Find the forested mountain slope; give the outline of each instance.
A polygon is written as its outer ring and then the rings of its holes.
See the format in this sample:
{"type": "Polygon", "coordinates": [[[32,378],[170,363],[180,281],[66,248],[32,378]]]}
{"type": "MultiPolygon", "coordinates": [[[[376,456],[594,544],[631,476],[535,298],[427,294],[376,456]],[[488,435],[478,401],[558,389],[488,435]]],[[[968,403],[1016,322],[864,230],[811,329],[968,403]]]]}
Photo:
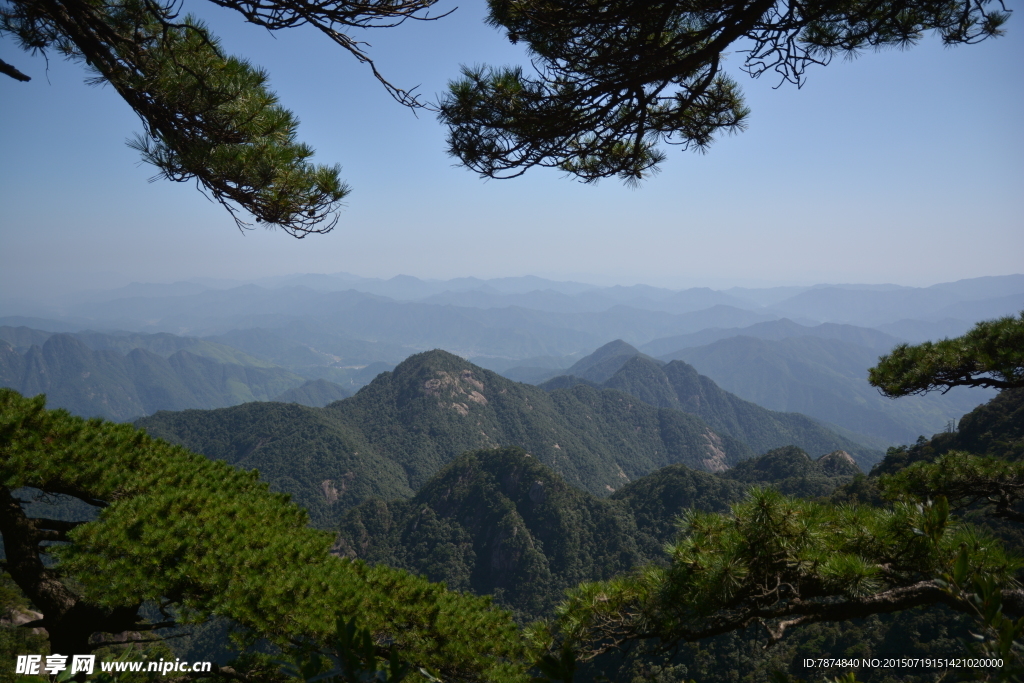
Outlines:
{"type": "Polygon", "coordinates": [[[0,385],[12,388],[27,396],[46,393],[49,408],[61,407],[84,417],[98,416],[117,421],[128,420],[160,410],[179,410],[187,408],[215,408],[250,401],[267,400],[303,383],[303,378],[281,368],[248,366],[230,362],[222,362],[182,350],[176,351],[167,358],[141,348],[134,348],[126,355],[114,350],[93,350],[75,336],[55,333],[40,346],[34,345],[21,355],[10,345],[0,339],[0,385]]]}
{"type": "Polygon", "coordinates": [[[568,589],[583,581],[610,578],[644,562],[663,558],[663,545],[675,536],[677,517],[688,508],[723,512],[742,497],[749,486],[771,484],[780,488],[826,495],[859,472],[844,453],[834,453],[815,461],[797,448],[782,449],[742,463],[742,474],[700,472],[683,465],[670,465],[629,484],[606,500],[569,486],[561,476],[520,449],[481,450],[460,456],[428,481],[411,500],[369,500],[349,511],[342,519],[336,553],[403,568],[456,588],[494,596],[527,621],[549,613],[568,589]]]}
{"type": "MultiPolygon", "coordinates": [[[[222,344],[215,341],[161,332],[150,334],[143,334],[128,332],[99,332],[91,330],[72,332],[70,335],[94,351],[115,351],[126,355],[137,347],[166,358],[179,351],[184,351],[220,362],[257,367],[274,367],[273,363],[262,360],[246,353],[238,347],[222,344]]],[[[20,353],[24,353],[33,345],[42,346],[55,333],[24,327],[0,326],[0,339],[8,342],[20,353]]]]}
{"type": "Polygon", "coordinates": [[[737,336],[701,346],[683,349],[662,357],[666,360],[678,359],[690,364],[728,391],[772,410],[799,412],[855,432],[882,439],[889,444],[905,443],[942,430],[949,420],[958,418],[995,394],[992,390],[955,388],[947,394],[906,397],[896,401],[883,397],[866,381],[867,369],[877,363],[879,351],[842,340],[804,336],[773,340],[737,336]]]}
{"type": "Polygon", "coordinates": [[[256,467],[277,489],[291,493],[296,501],[308,509],[317,525],[332,524],[342,512],[372,494],[385,498],[407,497],[451,461],[466,451],[507,446],[520,446],[561,475],[572,486],[604,496],[632,480],[670,464],[683,463],[700,470],[722,470],[755,454],[741,441],[715,432],[698,418],[679,411],[655,408],[620,392],[581,386],[549,393],[530,385],[518,384],[441,350],[411,356],[392,372],[382,374],[354,396],[321,409],[279,404],[250,404],[212,411],[162,412],[136,422],[151,433],[212,457],[246,468],[256,467]]]}
{"type": "MultiPolygon", "coordinates": [[[[867,469],[881,458],[882,453],[839,435],[810,417],[797,413],[776,412],[742,399],[722,389],[713,381],[682,361],[673,361],[666,364],[638,353],[631,357],[617,352],[610,358],[623,363],[607,380],[596,386],[625,392],[651,405],[681,411],[698,416],[719,433],[727,434],[748,444],[754,452],[759,453],[785,446],[794,445],[816,456],[836,450],[845,450],[853,456],[863,469],[867,469]]],[[[580,383],[594,384],[582,378],[565,375],[539,385],[547,389],[563,388],[580,383]]],[[[608,367],[602,362],[599,366],[606,371],[608,367]]],[[[603,353],[600,348],[594,355],[603,353]]]]}
{"type": "Polygon", "coordinates": [[[275,397],[274,402],[295,403],[312,407],[323,407],[335,401],[343,399],[353,395],[341,385],[322,379],[308,381],[301,386],[290,389],[275,397]]]}
{"type": "Polygon", "coordinates": [[[528,617],[549,613],[564,591],[582,581],[600,577],[610,578],[637,565],[642,559],[635,541],[636,527],[625,505],[596,497],[568,485],[562,477],[519,448],[471,452],[459,457],[436,475],[410,500],[370,500],[348,512],[341,522],[337,553],[406,569],[459,590],[499,596],[500,601],[528,617]]]}

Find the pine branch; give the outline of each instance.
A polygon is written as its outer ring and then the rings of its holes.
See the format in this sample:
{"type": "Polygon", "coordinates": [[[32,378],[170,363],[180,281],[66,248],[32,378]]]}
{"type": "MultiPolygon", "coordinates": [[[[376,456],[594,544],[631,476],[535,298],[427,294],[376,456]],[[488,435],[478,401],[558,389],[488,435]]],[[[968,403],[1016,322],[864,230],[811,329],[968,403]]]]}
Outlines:
{"type": "Polygon", "coordinates": [[[12,65],[0,59],[0,73],[4,74],[19,81],[26,82],[31,80],[31,78],[23,73],[12,65]]]}

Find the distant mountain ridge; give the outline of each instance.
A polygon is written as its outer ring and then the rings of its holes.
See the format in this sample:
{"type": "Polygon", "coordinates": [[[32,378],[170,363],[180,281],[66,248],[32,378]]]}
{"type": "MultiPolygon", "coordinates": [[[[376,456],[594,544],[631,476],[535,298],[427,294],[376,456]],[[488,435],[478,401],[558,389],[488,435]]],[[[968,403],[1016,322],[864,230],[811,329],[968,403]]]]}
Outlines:
{"type": "Polygon", "coordinates": [[[538,386],[549,390],[564,389],[580,384],[625,392],[651,405],[685,412],[699,417],[719,433],[727,434],[748,444],[754,452],[761,453],[780,447],[793,445],[815,454],[844,450],[852,454],[863,469],[867,469],[882,457],[882,452],[860,444],[840,435],[806,415],[772,411],[738,397],[722,389],[711,379],[698,373],[692,366],[678,360],[665,363],[641,354],[634,348],[619,340],[599,349],[573,366],[597,378],[608,377],[602,381],[567,375],[550,380],[538,386]]]}
{"type": "Polygon", "coordinates": [[[663,360],[678,359],[686,362],[727,390],[747,400],[773,410],[798,412],[893,445],[913,442],[919,435],[929,435],[942,430],[948,421],[968,412],[994,395],[994,391],[959,387],[946,394],[906,397],[896,401],[883,397],[867,381],[867,369],[877,363],[879,352],[840,339],[805,336],[774,340],[736,336],[662,356],[663,360]]]}
{"type": "Polygon", "coordinates": [[[167,358],[141,348],[135,348],[125,355],[113,350],[93,350],[77,338],[66,334],[53,334],[41,346],[33,345],[23,355],[0,339],[0,385],[11,387],[30,397],[45,392],[49,408],[62,407],[78,415],[124,421],[161,410],[178,410],[188,408],[215,408],[250,401],[267,400],[304,382],[303,378],[280,368],[257,367],[221,362],[183,350],[176,351],[167,358]]]}
{"type": "Polygon", "coordinates": [[[755,454],[744,442],[716,432],[697,417],[673,410],[657,409],[620,392],[579,386],[549,393],[533,386],[516,383],[441,350],[411,356],[391,372],[383,373],[354,396],[319,409],[271,403],[252,403],[211,411],[160,412],[135,423],[151,433],[204,454],[245,468],[257,467],[272,485],[293,494],[295,501],[309,509],[317,525],[331,524],[345,510],[372,495],[387,499],[408,497],[442,468],[465,451],[518,445],[558,472],[572,485],[603,497],[635,479],[670,464],[683,463],[696,469],[719,471],[755,454]]]}
{"type": "Polygon", "coordinates": [[[744,336],[776,341],[796,337],[814,337],[838,340],[869,348],[880,353],[886,352],[905,340],[875,329],[842,324],[826,323],[814,326],[801,325],[787,318],[758,323],[742,328],[709,328],[695,333],[654,340],[641,346],[640,350],[653,356],[667,360],[676,359],[675,352],[688,348],[707,345],[719,340],[739,336],[744,336]]]}
{"type": "Polygon", "coordinates": [[[292,388],[273,398],[273,402],[294,403],[311,407],[323,407],[333,402],[350,397],[351,393],[341,386],[323,379],[308,381],[298,387],[292,388]]]}
{"type": "MultiPolygon", "coordinates": [[[[979,278],[925,287],[844,284],[724,290],[694,287],[680,291],[643,285],[606,287],[532,277],[430,281],[402,275],[384,281],[340,273],[331,275],[311,274],[265,278],[249,283],[201,280],[163,285],[138,283],[116,290],[69,295],[60,304],[32,306],[0,301],[0,305],[37,318],[0,318],[0,323],[69,332],[87,329],[122,329],[140,333],[166,332],[214,339],[305,375],[335,381],[347,378],[314,372],[311,368],[349,367],[381,362],[393,364],[412,353],[440,347],[466,357],[518,360],[546,357],[574,357],[620,338],[655,356],[715,341],[713,329],[734,330],[788,318],[791,325],[811,327],[799,336],[833,336],[879,350],[892,342],[877,330],[914,342],[938,336],[959,335],[979,320],[1016,313],[1024,306],[1024,275],[979,278]],[[840,332],[827,326],[840,324],[879,329],[840,332]],[[656,348],[643,345],[669,339],[656,348]]],[[[547,374],[526,363],[503,366],[515,378],[541,382],[547,374]]],[[[753,327],[750,335],[775,338],[753,327]]]]}

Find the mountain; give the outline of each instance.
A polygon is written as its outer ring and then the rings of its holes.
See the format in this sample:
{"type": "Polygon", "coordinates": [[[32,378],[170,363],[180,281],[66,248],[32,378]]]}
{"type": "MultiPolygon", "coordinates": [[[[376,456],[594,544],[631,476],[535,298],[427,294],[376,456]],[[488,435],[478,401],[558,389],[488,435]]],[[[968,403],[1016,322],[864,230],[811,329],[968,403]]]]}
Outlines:
{"type": "Polygon", "coordinates": [[[947,318],[933,321],[925,321],[909,319],[902,319],[895,322],[878,325],[877,329],[902,338],[914,344],[926,341],[934,341],[946,338],[953,338],[961,336],[973,327],[974,323],[966,320],[947,318]]]}
{"type": "MultiPolygon", "coordinates": [[[[381,281],[339,273],[331,275],[304,274],[260,279],[257,283],[193,281],[168,285],[133,284],[118,290],[68,295],[62,303],[40,308],[34,313],[64,318],[59,322],[18,318],[0,319],[0,324],[21,325],[58,332],[118,329],[141,333],[165,332],[220,342],[312,378],[309,368],[394,363],[414,352],[440,347],[463,356],[515,360],[543,357],[567,357],[620,338],[655,356],[712,342],[729,332],[785,317],[813,329],[784,332],[785,336],[825,336],[880,349],[893,341],[861,329],[859,341],[852,330],[818,329],[815,323],[885,326],[888,333],[916,342],[928,331],[962,330],[980,319],[1018,311],[1024,304],[1024,275],[982,278],[919,288],[890,285],[825,285],[718,291],[700,287],[678,291],[642,285],[608,287],[556,282],[535,277],[430,281],[404,276],[381,281]],[[701,338],[679,339],[714,328],[727,332],[706,332],[701,338]],[[655,340],[667,340],[656,348],[643,346],[655,340]],[[258,328],[263,338],[244,334],[258,328]]],[[[529,368],[509,375],[538,382],[544,374],[534,369],[545,365],[523,362],[500,369],[529,368]]],[[[778,333],[749,328],[744,334],[774,339],[778,333]]]]}
{"type": "Polygon", "coordinates": [[[213,408],[246,402],[266,400],[302,383],[301,377],[280,368],[247,366],[221,362],[180,349],[166,358],[141,348],[135,348],[125,355],[113,350],[93,350],[75,336],[54,333],[40,346],[34,345],[21,355],[11,345],[0,340],[0,385],[11,387],[25,395],[47,394],[48,408],[60,407],[86,417],[99,416],[114,420],[128,420],[160,410],[179,410],[189,408],[213,408]]]}
{"type": "Polygon", "coordinates": [[[1017,313],[1024,305],[1024,275],[1011,275],[998,278],[967,280],[924,288],[866,289],[853,289],[835,286],[814,288],[772,305],[766,309],[782,316],[808,318],[824,322],[846,323],[871,327],[904,319],[932,321],[948,317],[961,318],[973,322],[1017,313]]]}
{"type": "Polygon", "coordinates": [[[769,481],[784,494],[802,497],[826,497],[838,486],[863,473],[849,453],[839,450],[828,453],[814,460],[799,448],[790,446],[771,451],[758,458],[741,462],[727,472],[721,473],[723,477],[748,485],[756,485],[769,481]]]}
{"type": "Polygon", "coordinates": [[[987,403],[978,406],[959,420],[955,427],[933,435],[931,439],[920,438],[913,446],[890,450],[885,459],[877,464],[871,471],[872,476],[894,473],[916,461],[931,461],[947,452],[955,450],[1012,461],[1024,461],[1024,389],[1003,390],[987,403]]]}
{"type": "Polygon", "coordinates": [[[232,330],[207,339],[240,349],[252,355],[281,366],[300,372],[316,366],[353,366],[384,362],[394,365],[419,349],[381,342],[357,339],[330,331],[327,325],[312,320],[294,321],[287,326],[271,329],[258,327],[232,330]]]}
{"type": "Polygon", "coordinates": [[[827,496],[862,472],[846,451],[833,451],[814,460],[798,447],[784,447],[744,461],[723,472],[710,473],[693,470],[683,465],[668,466],[627,485],[611,496],[611,501],[623,501],[636,523],[638,550],[652,559],[661,557],[664,545],[672,541],[678,532],[678,519],[688,508],[727,514],[729,505],[740,500],[751,486],[770,485],[789,495],[827,496]]]}
{"type": "Polygon", "coordinates": [[[1001,276],[989,276],[959,280],[954,282],[941,283],[928,287],[927,289],[951,294],[961,301],[974,301],[991,298],[996,298],[1024,292],[1024,274],[1001,276]]]}
{"type": "Polygon", "coordinates": [[[643,558],[635,545],[636,526],[624,505],[593,496],[568,485],[562,477],[519,448],[510,448],[464,454],[443,468],[411,500],[370,500],[349,511],[341,521],[336,553],[397,567],[446,583],[450,588],[498,597],[500,601],[528,619],[551,612],[566,590],[587,579],[610,578],[637,565],[643,558]]]}
{"type": "Polygon", "coordinates": [[[335,551],[341,555],[402,568],[457,589],[495,596],[500,603],[515,610],[523,622],[549,615],[568,589],[581,582],[610,578],[644,562],[662,560],[664,545],[675,536],[678,516],[688,509],[723,512],[752,485],[772,485],[827,495],[860,472],[845,453],[838,452],[814,461],[799,449],[787,448],[739,464],[736,469],[720,473],[703,472],[674,464],[634,481],[604,500],[572,487],[560,475],[519,448],[507,448],[466,453],[441,469],[410,500],[369,500],[347,512],[341,520],[335,551]]]}
{"type": "Polygon", "coordinates": [[[23,353],[33,346],[41,346],[54,333],[52,332],[34,329],[26,326],[16,326],[0,326],[0,339],[6,342],[19,353],[23,353]]]}
{"type": "Polygon", "coordinates": [[[411,356],[392,371],[381,374],[354,396],[319,409],[272,403],[252,403],[214,411],[161,412],[135,423],[152,434],[238,466],[258,469],[277,490],[286,491],[310,511],[317,525],[330,525],[347,509],[371,495],[387,499],[410,496],[432,476],[465,451],[516,445],[556,471],[571,485],[602,497],[641,476],[670,464],[683,463],[700,470],[722,470],[754,454],[748,446],[727,435],[718,434],[698,418],[675,410],[657,409],[620,392],[581,386],[549,393],[530,385],[516,383],[441,350],[411,356]]]}
{"type": "MultiPolygon", "coordinates": [[[[608,359],[618,361],[627,358],[609,378],[596,386],[624,392],[651,405],[696,415],[720,434],[727,434],[745,443],[757,454],[784,446],[794,445],[815,455],[838,450],[848,451],[863,468],[867,469],[882,456],[881,452],[864,446],[834,432],[808,416],[797,413],[771,411],[722,389],[709,377],[701,375],[691,366],[679,360],[664,363],[638,353],[630,357],[623,353],[608,354],[602,351],[595,366],[608,370],[608,359]]],[[[547,390],[562,389],[582,383],[594,386],[594,382],[566,374],[539,385],[547,390]]],[[[586,369],[590,367],[586,358],[577,365],[586,369]]],[[[619,351],[626,351],[624,346],[614,346],[619,351]]]]}
{"type": "MultiPolygon", "coordinates": [[[[580,378],[596,384],[604,382],[610,378],[627,361],[631,358],[642,355],[637,349],[621,340],[615,340],[599,348],[567,369],[564,374],[580,378]]],[[[654,362],[658,362],[653,359],[649,359],[654,362]]]]}
{"type": "Polygon", "coordinates": [[[920,435],[930,435],[943,429],[948,421],[957,418],[993,396],[995,391],[959,387],[943,395],[937,393],[891,400],[880,395],[866,380],[867,369],[877,363],[878,351],[836,339],[809,337],[792,337],[775,340],[736,336],[698,347],[684,349],[665,357],[683,360],[730,392],[772,410],[798,412],[872,438],[886,445],[912,442],[920,435]]]}
{"type": "MultiPolygon", "coordinates": [[[[483,356],[514,358],[569,355],[619,338],[640,343],[659,337],[694,332],[709,326],[742,326],[778,317],[722,303],[698,310],[678,314],[637,308],[619,302],[602,311],[553,312],[514,306],[483,308],[401,301],[354,290],[322,291],[296,285],[271,289],[252,285],[222,289],[207,289],[200,293],[175,296],[135,296],[104,301],[93,300],[76,305],[75,312],[94,328],[113,328],[144,332],[160,331],[203,337],[217,337],[239,330],[261,328],[283,337],[292,329],[301,333],[285,338],[332,354],[309,336],[315,332],[403,349],[403,356],[412,351],[443,347],[466,357],[483,356]]],[[[360,362],[390,361],[395,358],[379,357],[360,362]]],[[[656,289],[671,299],[672,291],[656,289]]]]}
{"type": "MultiPolygon", "coordinates": [[[[99,332],[90,330],[69,333],[94,351],[113,350],[125,355],[138,347],[166,358],[181,350],[224,363],[256,367],[274,367],[271,363],[256,358],[234,347],[194,337],[180,336],[168,333],[142,334],[127,332],[99,332]]],[[[26,327],[0,326],[0,339],[8,342],[20,353],[24,353],[33,345],[41,346],[55,333],[26,327]]]]}
{"type": "Polygon", "coordinates": [[[295,403],[312,407],[323,407],[335,401],[350,397],[352,394],[342,386],[322,379],[308,381],[302,385],[288,390],[274,398],[274,402],[295,403]]]}
{"type": "Polygon", "coordinates": [[[718,340],[738,336],[744,336],[772,340],[778,340],[796,337],[817,337],[827,339],[834,339],[868,348],[881,353],[885,353],[904,340],[876,329],[832,323],[825,323],[815,326],[801,325],[787,318],[759,323],[742,328],[709,328],[692,334],[676,336],[654,340],[641,346],[641,351],[666,360],[678,359],[676,352],[683,349],[710,344],[718,340]]]}
{"type": "Polygon", "coordinates": [[[512,306],[559,313],[598,312],[620,305],[647,311],[661,311],[674,314],[694,312],[721,305],[744,309],[757,309],[757,304],[731,295],[706,288],[693,288],[676,292],[658,288],[637,285],[632,287],[593,288],[586,291],[570,294],[550,289],[508,293],[484,286],[476,289],[454,291],[448,290],[419,300],[423,303],[442,304],[481,308],[502,308],[512,306]]]}

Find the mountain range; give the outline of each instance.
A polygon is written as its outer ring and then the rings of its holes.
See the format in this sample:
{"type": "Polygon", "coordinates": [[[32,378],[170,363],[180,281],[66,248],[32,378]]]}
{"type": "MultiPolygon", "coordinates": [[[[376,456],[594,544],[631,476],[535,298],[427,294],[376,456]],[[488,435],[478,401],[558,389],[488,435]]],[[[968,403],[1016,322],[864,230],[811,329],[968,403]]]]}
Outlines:
{"type": "Polygon", "coordinates": [[[441,350],[411,356],[390,372],[384,372],[353,396],[319,409],[295,405],[255,402],[218,410],[161,412],[135,422],[151,434],[240,467],[258,469],[274,488],[287,492],[310,512],[316,524],[331,526],[345,510],[369,498],[408,498],[450,462],[466,451],[517,446],[560,474],[568,484],[597,496],[606,496],[634,480],[668,465],[681,464],[702,471],[723,471],[768,449],[796,444],[816,457],[841,448],[868,467],[882,455],[838,436],[805,416],[774,413],[727,394],[691,369],[679,371],[678,392],[690,392],[694,400],[669,407],[653,405],[620,390],[581,383],[551,391],[510,380],[441,350]],[[697,405],[701,414],[685,412],[687,405],[697,405]]]}
{"type": "MultiPolygon", "coordinates": [[[[39,302],[0,300],[0,315],[36,317],[36,323],[12,317],[0,323],[64,331],[121,329],[139,332],[163,332],[206,337],[259,327],[284,337],[295,326],[311,325],[324,333],[384,347],[379,354],[402,349],[401,356],[439,346],[466,357],[485,356],[518,359],[547,355],[569,355],[620,338],[639,346],[663,337],[692,334],[711,327],[728,328],[787,318],[806,326],[830,323],[874,328],[913,342],[963,332],[979,320],[1017,313],[1024,305],[1024,275],[977,278],[919,288],[890,285],[830,285],[721,290],[694,288],[678,291],[641,285],[604,287],[530,277],[428,281],[406,276],[377,280],[339,274],[265,278],[251,283],[205,280],[167,284],[138,283],[105,292],[69,294],[60,301],[39,302]]],[[[373,359],[395,363],[401,358],[378,358],[373,359]]]]}
{"type": "Polygon", "coordinates": [[[854,439],[879,445],[913,442],[920,435],[930,435],[943,429],[947,423],[994,396],[994,390],[960,387],[945,393],[887,399],[866,382],[867,369],[877,363],[878,353],[869,348],[833,338],[792,337],[775,340],[760,339],[743,335],[725,338],[706,345],[683,349],[661,357],[665,360],[682,360],[713,380],[724,389],[766,408],[802,413],[862,436],[854,439]]]}
{"type": "Polygon", "coordinates": [[[677,360],[666,363],[640,353],[630,345],[619,340],[610,343],[573,365],[565,375],[551,379],[539,386],[548,390],[563,389],[580,385],[621,391],[658,408],[677,410],[698,416],[717,432],[735,437],[748,445],[758,454],[791,444],[817,454],[837,450],[848,451],[863,468],[868,469],[882,454],[841,435],[806,415],[771,411],[721,389],[711,378],[699,374],[692,366],[677,360]]]}
{"type": "Polygon", "coordinates": [[[251,401],[294,401],[319,405],[351,395],[344,387],[321,379],[311,384],[304,378],[287,370],[245,355],[237,350],[202,340],[177,337],[168,334],[138,335],[134,340],[93,333],[75,334],[50,334],[24,328],[0,328],[0,385],[13,388],[25,395],[47,394],[48,406],[64,408],[78,415],[126,421],[162,410],[223,407],[251,401]],[[12,339],[25,350],[21,353],[8,339],[12,339]],[[128,348],[124,354],[117,348],[128,348]]]}

